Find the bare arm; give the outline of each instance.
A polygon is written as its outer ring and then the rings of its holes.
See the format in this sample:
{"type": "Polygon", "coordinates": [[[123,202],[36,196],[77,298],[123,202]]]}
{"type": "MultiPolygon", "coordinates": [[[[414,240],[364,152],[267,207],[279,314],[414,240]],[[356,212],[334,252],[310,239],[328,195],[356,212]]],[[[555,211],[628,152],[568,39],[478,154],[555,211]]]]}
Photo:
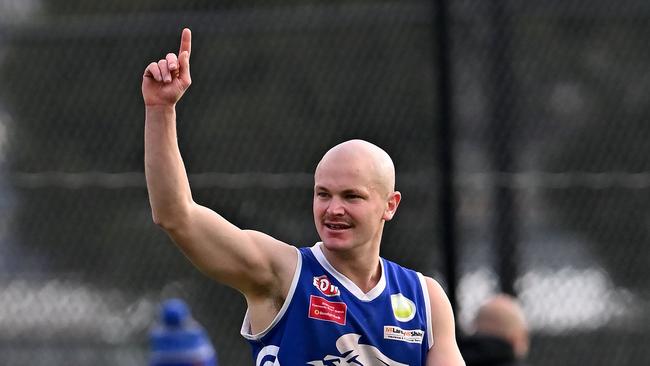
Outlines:
{"type": "Polygon", "coordinates": [[[432,319],[432,328],[434,340],[434,345],[429,351],[427,358],[427,366],[466,366],[457,345],[455,335],[455,325],[453,312],[448,299],[444,291],[438,283],[429,277],[426,277],[427,286],[430,300],[432,319]]]}
{"type": "Polygon", "coordinates": [[[289,286],[298,257],[293,248],[262,233],[240,229],[213,211],[194,202],[192,196],[184,164],[177,143],[175,106],[191,83],[189,64],[191,49],[191,34],[189,29],[183,29],[179,56],[171,53],[159,61],[150,63],[143,74],[142,91],[146,110],[145,125],[145,171],[153,220],[165,230],[184,253],[201,271],[220,282],[240,290],[250,299],[255,297],[272,298],[281,297],[289,286]]]}

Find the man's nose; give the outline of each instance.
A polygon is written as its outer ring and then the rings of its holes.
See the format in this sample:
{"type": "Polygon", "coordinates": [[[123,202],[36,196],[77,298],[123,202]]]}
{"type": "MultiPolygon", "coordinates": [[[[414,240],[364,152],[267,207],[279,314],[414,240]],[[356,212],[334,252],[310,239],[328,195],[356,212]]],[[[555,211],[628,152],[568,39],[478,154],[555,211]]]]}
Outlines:
{"type": "Polygon", "coordinates": [[[345,209],[343,203],[340,199],[339,199],[335,197],[330,200],[330,201],[327,208],[327,213],[331,215],[340,216],[344,215],[345,211],[345,209]]]}

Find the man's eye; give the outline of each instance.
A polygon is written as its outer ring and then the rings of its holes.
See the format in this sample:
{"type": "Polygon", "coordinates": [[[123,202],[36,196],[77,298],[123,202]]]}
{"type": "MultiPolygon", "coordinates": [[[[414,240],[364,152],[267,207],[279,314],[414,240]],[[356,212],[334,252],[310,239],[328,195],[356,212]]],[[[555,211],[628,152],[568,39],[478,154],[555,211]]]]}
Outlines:
{"type": "Polygon", "coordinates": [[[315,194],[319,197],[323,198],[328,197],[328,194],[324,192],[318,192],[315,194]]]}

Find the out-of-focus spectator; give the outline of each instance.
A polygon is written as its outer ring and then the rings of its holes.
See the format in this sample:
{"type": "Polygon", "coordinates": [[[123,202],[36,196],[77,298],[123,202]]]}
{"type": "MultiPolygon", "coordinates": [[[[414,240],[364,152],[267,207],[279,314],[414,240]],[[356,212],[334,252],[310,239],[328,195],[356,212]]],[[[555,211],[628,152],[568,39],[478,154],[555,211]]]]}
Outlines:
{"type": "Polygon", "coordinates": [[[216,353],[205,330],[191,315],[188,305],[182,299],[170,299],[163,302],[160,310],[159,317],[149,333],[150,347],[150,355],[149,366],[218,366],[216,353]]]}
{"type": "Polygon", "coordinates": [[[500,294],[491,298],[480,307],[473,322],[474,334],[459,339],[459,345],[467,366],[496,366],[523,365],[529,351],[529,335],[524,314],[517,300],[510,295],[500,294]]]}

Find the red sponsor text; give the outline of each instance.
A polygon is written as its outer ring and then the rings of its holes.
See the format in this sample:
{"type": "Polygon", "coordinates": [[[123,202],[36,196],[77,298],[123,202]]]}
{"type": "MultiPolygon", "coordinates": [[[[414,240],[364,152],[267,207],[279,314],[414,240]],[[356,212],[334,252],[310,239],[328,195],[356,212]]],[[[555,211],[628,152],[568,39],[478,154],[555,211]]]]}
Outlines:
{"type": "Polygon", "coordinates": [[[346,323],[347,305],[342,302],[331,302],[321,297],[310,295],[309,318],[333,322],[344,326],[346,323]]]}
{"type": "Polygon", "coordinates": [[[313,277],[313,285],[318,289],[326,296],[339,296],[340,294],[339,288],[335,285],[328,279],[326,275],[323,275],[318,277],[313,277]]]}

